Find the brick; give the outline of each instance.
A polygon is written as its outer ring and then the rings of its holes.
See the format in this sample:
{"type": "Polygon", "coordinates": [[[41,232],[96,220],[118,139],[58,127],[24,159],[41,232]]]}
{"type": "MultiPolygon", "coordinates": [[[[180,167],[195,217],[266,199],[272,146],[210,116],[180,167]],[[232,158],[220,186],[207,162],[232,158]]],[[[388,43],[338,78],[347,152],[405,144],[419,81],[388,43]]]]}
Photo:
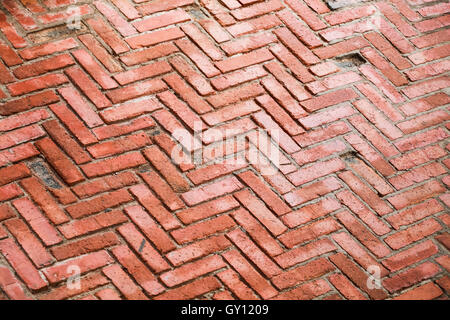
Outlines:
{"type": "Polygon", "coordinates": [[[39,290],[47,287],[47,282],[43,280],[37,270],[32,263],[13,241],[12,239],[5,239],[0,241],[0,251],[20,277],[30,289],[35,290],[39,290]]]}
{"type": "Polygon", "coordinates": [[[110,176],[91,181],[72,187],[72,191],[80,198],[86,198],[103,192],[115,190],[134,184],[138,182],[137,178],[130,172],[123,172],[110,176]]]}
{"type": "Polygon", "coordinates": [[[221,216],[183,228],[171,232],[172,237],[180,244],[182,244],[196,240],[205,238],[213,234],[224,231],[233,227],[235,223],[229,216],[225,215],[226,216],[221,216]]]}
{"type": "Polygon", "coordinates": [[[318,97],[307,100],[300,103],[306,110],[310,112],[314,111],[334,105],[347,101],[351,100],[357,97],[356,93],[351,89],[342,89],[331,93],[325,94],[318,97]]]}
{"type": "MultiPolygon", "coordinates": [[[[31,197],[34,201],[45,213],[48,218],[55,224],[60,224],[68,221],[69,220],[67,216],[54,199],[48,193],[42,185],[37,179],[33,177],[21,181],[21,186],[29,193],[31,197]]],[[[30,207],[31,202],[27,201],[29,204],[25,206],[25,208],[30,207]]]]}
{"type": "Polygon", "coordinates": [[[277,276],[272,279],[273,282],[276,287],[281,290],[291,287],[299,283],[305,282],[309,280],[317,278],[334,270],[334,266],[327,260],[323,258],[318,259],[306,264],[284,272],[277,276]]]}
{"type": "Polygon", "coordinates": [[[71,239],[75,237],[89,233],[93,231],[97,231],[111,226],[123,223],[127,221],[126,217],[121,210],[114,210],[101,213],[97,215],[87,217],[82,219],[76,220],[58,227],[61,232],[67,239],[71,239]]]}
{"type": "Polygon", "coordinates": [[[341,170],[345,169],[345,164],[339,159],[333,159],[315,164],[306,168],[299,169],[299,170],[293,173],[288,175],[288,179],[295,185],[298,186],[306,183],[316,179],[323,176],[328,175],[341,170]]]}
{"type": "Polygon", "coordinates": [[[349,187],[357,194],[372,208],[379,214],[382,215],[392,212],[392,209],[373,191],[366,185],[364,184],[354,175],[348,171],[343,173],[339,174],[339,177],[344,180],[349,187]]]}
{"type": "Polygon", "coordinates": [[[93,273],[81,278],[80,281],[80,289],[69,289],[66,285],[60,286],[39,297],[43,300],[60,300],[69,298],[83,293],[94,289],[98,287],[103,286],[109,283],[107,278],[104,277],[98,273],[93,273]]]}
{"type": "Polygon", "coordinates": [[[51,248],[51,252],[54,257],[58,260],[63,260],[74,257],[101,250],[119,244],[119,238],[112,232],[106,232],[102,234],[97,234],[68,243],[62,244],[51,248]]]}
{"type": "Polygon", "coordinates": [[[28,93],[44,89],[57,86],[62,84],[68,82],[68,79],[62,74],[48,74],[32,79],[7,85],[7,87],[10,92],[12,96],[19,96],[24,95],[28,93]]]}
{"type": "Polygon", "coordinates": [[[169,208],[169,209],[174,210],[180,209],[184,207],[183,203],[179,197],[172,189],[165,180],[164,180],[155,172],[150,172],[146,173],[142,173],[141,176],[144,180],[154,191],[169,208]]]}
{"type": "Polygon", "coordinates": [[[240,299],[251,300],[256,300],[259,298],[255,294],[244,282],[239,279],[239,275],[229,268],[228,270],[220,272],[217,275],[221,282],[225,284],[230,290],[235,295],[240,299]]]}
{"type": "Polygon", "coordinates": [[[12,100],[1,105],[0,106],[0,115],[9,115],[23,111],[25,111],[35,107],[41,106],[52,103],[57,102],[59,99],[53,91],[45,90],[41,92],[36,94],[35,94],[22,98],[16,100],[12,100]]]}
{"type": "Polygon", "coordinates": [[[209,125],[213,125],[247,115],[253,112],[260,110],[260,108],[252,101],[248,101],[228,106],[221,109],[217,111],[209,113],[203,116],[202,117],[205,122],[209,125]]]}
{"type": "Polygon", "coordinates": [[[222,180],[187,192],[186,192],[181,195],[183,199],[187,204],[191,206],[214,198],[221,195],[238,190],[242,188],[242,184],[235,178],[226,178],[222,180]]]}
{"type": "Polygon", "coordinates": [[[86,175],[91,178],[100,176],[130,168],[145,164],[146,160],[144,158],[138,151],[133,152],[118,156],[117,157],[87,164],[81,166],[81,168],[86,175]]]}
{"type": "Polygon", "coordinates": [[[278,239],[287,247],[291,249],[296,245],[300,244],[331,233],[339,229],[340,229],[340,225],[334,220],[330,218],[325,218],[325,219],[314,222],[306,226],[290,231],[283,233],[278,239]]]}
{"type": "Polygon", "coordinates": [[[434,284],[430,282],[428,283],[423,285],[419,287],[417,287],[402,294],[394,298],[394,300],[427,300],[439,297],[443,292],[442,291],[439,287],[434,284]]]}
{"type": "Polygon", "coordinates": [[[146,78],[153,77],[169,72],[171,69],[170,65],[164,61],[156,62],[134,69],[119,73],[113,76],[114,78],[119,84],[124,85],[141,80],[146,78]]]}
{"type": "Polygon", "coordinates": [[[224,250],[232,244],[223,236],[221,235],[219,236],[213,236],[210,238],[203,240],[197,242],[169,252],[166,256],[169,261],[175,266],[179,266],[187,262],[189,262],[198,258],[203,257],[215,252],[224,250]]]}
{"type": "Polygon", "coordinates": [[[225,196],[214,200],[200,204],[200,205],[177,212],[177,216],[183,223],[187,224],[220,214],[230,210],[239,206],[239,204],[233,197],[229,196],[225,196]]]}
{"type": "Polygon", "coordinates": [[[397,232],[385,238],[385,242],[392,248],[397,250],[403,247],[412,243],[420,240],[427,236],[432,234],[442,229],[442,228],[434,219],[429,219],[403,230],[397,232]]]}
{"type": "Polygon", "coordinates": [[[354,286],[350,280],[343,275],[341,274],[333,274],[328,278],[329,280],[337,289],[342,295],[348,299],[355,300],[367,300],[367,298],[359,291],[357,287],[354,286]]]}
{"type": "Polygon", "coordinates": [[[100,268],[104,266],[113,262],[113,260],[109,254],[105,251],[99,251],[65,262],[58,263],[50,267],[43,269],[42,271],[50,283],[54,283],[62,281],[70,277],[72,274],[69,267],[72,266],[79,266],[81,274],[100,268]]]}
{"type": "Polygon", "coordinates": [[[336,248],[330,240],[326,239],[322,239],[310,243],[304,246],[298,247],[282,254],[276,257],[275,260],[281,267],[286,268],[293,266],[301,262],[306,261],[319,255],[336,250],[336,248]]]}
{"type": "Polygon", "coordinates": [[[378,300],[385,299],[388,295],[381,289],[373,288],[375,289],[369,289],[367,286],[367,278],[366,274],[351,261],[347,258],[341,253],[339,253],[330,257],[331,262],[332,262],[354,283],[360,288],[364,291],[373,299],[378,300]]]}
{"type": "Polygon", "coordinates": [[[112,282],[118,289],[127,299],[136,300],[148,300],[148,299],[139,287],[135,285],[131,278],[127,275],[119,265],[116,264],[106,267],[102,270],[106,277],[108,277],[112,282]]]}
{"type": "Polygon", "coordinates": [[[336,190],[342,186],[337,179],[333,177],[330,177],[323,180],[313,183],[308,186],[296,190],[288,193],[284,196],[284,198],[291,206],[295,206],[308,201],[336,190]]]}
{"type": "Polygon", "coordinates": [[[77,61],[81,64],[92,77],[103,89],[112,89],[117,87],[117,83],[113,80],[89,54],[86,50],[77,50],[72,53],[77,61]]]}
{"type": "Polygon", "coordinates": [[[164,80],[181,98],[187,102],[189,106],[198,113],[202,114],[212,110],[212,109],[207,102],[203,100],[197,95],[193,89],[186,85],[184,81],[177,75],[171,74],[172,75],[164,76],[164,80]]]}
{"type": "Polygon", "coordinates": [[[225,267],[225,264],[222,259],[218,256],[213,256],[204,258],[192,263],[186,264],[181,267],[165,273],[160,276],[161,281],[165,283],[167,286],[172,287],[185,282],[189,280],[197,278],[197,277],[214,271],[225,267]]]}
{"type": "Polygon", "coordinates": [[[122,71],[122,67],[114,58],[96,38],[89,34],[85,34],[78,36],[79,39],[105,67],[108,71],[113,72],[117,72],[122,71]]]}
{"type": "Polygon", "coordinates": [[[146,239],[144,237],[136,228],[132,223],[128,223],[121,226],[117,229],[122,236],[126,241],[131,248],[143,259],[153,272],[157,272],[158,273],[170,269],[169,265],[163,258],[158,251],[153,248],[150,244],[146,243],[146,239]]]}
{"type": "Polygon", "coordinates": [[[99,196],[95,198],[83,201],[76,204],[71,205],[66,208],[67,212],[74,218],[76,219],[97,213],[120,205],[129,202],[133,200],[131,196],[126,190],[122,189],[120,190],[114,191],[104,195],[99,196]]]}
{"type": "Polygon", "coordinates": [[[91,144],[97,142],[97,139],[92,133],[84,124],[82,121],[77,118],[75,114],[68,109],[64,104],[54,104],[49,107],[56,115],[66,126],[73,135],[84,145],[91,144]]]}
{"type": "Polygon", "coordinates": [[[387,200],[397,209],[401,209],[407,206],[418,203],[428,198],[430,198],[436,195],[444,192],[446,190],[436,181],[431,181],[429,182],[391,197],[387,200]]]}
{"type": "Polygon", "coordinates": [[[121,264],[132,276],[147,293],[151,295],[155,295],[160,293],[165,290],[162,285],[158,282],[156,278],[136,256],[128,247],[123,245],[121,246],[115,247],[112,251],[113,254],[121,264]]]}
{"type": "Polygon", "coordinates": [[[114,30],[101,19],[97,18],[92,18],[87,20],[87,22],[104,41],[116,54],[124,53],[129,51],[129,49],[125,42],[114,32],[114,30]]]}
{"type": "Polygon", "coordinates": [[[56,120],[51,120],[43,123],[43,127],[55,142],[60,147],[73,159],[76,164],[81,164],[90,161],[90,157],[81,147],[70,135],[56,120]]]}
{"type": "Polygon", "coordinates": [[[178,51],[178,48],[174,44],[170,43],[163,43],[155,46],[138,51],[136,51],[122,55],[121,54],[120,60],[128,66],[136,65],[147,61],[168,55],[178,51]]]}
{"type": "Polygon", "coordinates": [[[155,300],[169,300],[192,299],[212,291],[216,290],[221,287],[220,282],[215,278],[210,276],[204,278],[198,279],[192,282],[166,292],[158,296],[154,297],[155,300]]]}
{"type": "Polygon", "coordinates": [[[166,85],[162,81],[158,79],[152,79],[136,84],[132,84],[128,86],[116,89],[107,93],[108,98],[114,103],[118,103],[127,101],[136,98],[158,92],[162,91],[166,89],[166,85]]]}
{"type": "Polygon", "coordinates": [[[216,76],[220,74],[220,72],[214,65],[210,60],[208,56],[190,41],[186,39],[182,39],[175,42],[179,49],[192,60],[197,67],[201,71],[209,78],[216,76]]]}
{"type": "MultiPolygon", "coordinates": [[[[168,236],[165,233],[154,221],[140,206],[132,206],[126,208],[125,211],[126,213],[132,220],[144,233],[154,244],[157,248],[163,252],[167,252],[175,249],[175,246],[168,236]]],[[[171,222],[173,226],[175,224],[169,219],[165,219],[171,222]]],[[[148,211],[153,212],[153,209],[148,211]]],[[[167,225],[167,222],[162,225],[167,225]]]]}
{"type": "Polygon", "coordinates": [[[242,257],[236,250],[232,250],[224,253],[222,255],[233,267],[251,286],[263,299],[269,299],[277,294],[277,290],[271,286],[271,285],[267,280],[263,279],[261,275],[251,266],[249,262],[242,257]]]}
{"type": "Polygon", "coordinates": [[[413,285],[421,281],[431,277],[438,273],[440,268],[430,262],[426,262],[413,268],[398,274],[391,278],[386,279],[382,282],[384,287],[391,292],[394,292],[399,290],[413,285]]]}
{"type": "Polygon", "coordinates": [[[84,178],[79,170],[69,159],[57,146],[52,140],[48,138],[44,138],[34,143],[52,166],[61,176],[68,184],[73,184],[84,180],[84,178]]]}
{"type": "Polygon", "coordinates": [[[180,57],[175,57],[170,60],[170,64],[196,89],[199,94],[203,95],[207,95],[213,93],[213,90],[209,82],[204,79],[199,72],[198,72],[192,67],[183,59],[180,57]]]}
{"type": "Polygon", "coordinates": [[[31,201],[25,198],[24,198],[13,201],[13,204],[20,214],[29,224],[33,230],[40,238],[43,241],[45,245],[53,245],[61,242],[62,238],[53,226],[52,226],[31,201]]]}
{"type": "MultiPolygon", "coordinates": [[[[261,81],[261,83],[264,87],[275,99],[293,118],[297,119],[306,115],[305,111],[294,98],[279,82],[272,78],[266,78],[261,81]]],[[[303,95],[303,100],[305,97],[303,95]]]]}
{"type": "Polygon", "coordinates": [[[67,50],[72,49],[78,46],[77,42],[73,39],[69,38],[68,39],[60,40],[29,48],[23,50],[19,52],[20,56],[25,59],[30,60],[40,57],[50,55],[57,52],[61,52],[67,50]]]}
{"type": "MultiPolygon", "coordinates": [[[[307,205],[286,215],[282,217],[283,222],[289,227],[292,228],[307,223],[312,220],[325,216],[341,207],[339,203],[335,200],[331,198],[325,198],[317,202],[307,205]]],[[[333,183],[333,180],[329,181],[329,182],[333,183]]]]}
{"type": "Polygon", "coordinates": [[[33,235],[31,231],[28,227],[22,220],[18,219],[11,219],[3,223],[6,227],[16,239],[21,246],[36,266],[39,268],[43,267],[52,263],[54,259],[45,249],[38,239],[33,235]]]}
{"type": "Polygon", "coordinates": [[[0,178],[0,185],[2,186],[14,181],[18,179],[24,178],[30,176],[31,174],[30,170],[22,163],[0,169],[0,176],[3,178],[0,178]]]}

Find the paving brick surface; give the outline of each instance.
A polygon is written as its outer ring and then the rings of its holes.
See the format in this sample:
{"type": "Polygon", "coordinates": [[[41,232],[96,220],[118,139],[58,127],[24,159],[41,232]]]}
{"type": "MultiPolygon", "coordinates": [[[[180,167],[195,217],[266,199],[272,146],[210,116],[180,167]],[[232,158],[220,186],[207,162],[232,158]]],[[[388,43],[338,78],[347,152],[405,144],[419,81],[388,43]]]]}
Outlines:
{"type": "Polygon", "coordinates": [[[444,1],[400,0],[369,1],[317,0],[2,0],[0,7],[0,299],[448,299],[450,178],[449,135],[450,5],[444,1]],[[269,154],[265,146],[273,145],[276,151],[269,154]]]}

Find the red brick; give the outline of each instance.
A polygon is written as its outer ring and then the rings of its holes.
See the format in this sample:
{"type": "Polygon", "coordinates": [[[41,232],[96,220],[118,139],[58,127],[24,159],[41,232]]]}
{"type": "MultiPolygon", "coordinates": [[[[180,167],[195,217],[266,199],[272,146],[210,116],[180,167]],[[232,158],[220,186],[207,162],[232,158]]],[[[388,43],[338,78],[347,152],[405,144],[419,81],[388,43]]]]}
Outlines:
{"type": "Polygon", "coordinates": [[[357,287],[355,287],[351,281],[343,275],[341,274],[333,274],[328,278],[330,282],[334,285],[345,298],[353,300],[367,300],[367,298],[359,291],[357,287]]]}
{"type": "Polygon", "coordinates": [[[212,256],[195,261],[195,262],[186,264],[171,271],[164,273],[160,276],[161,281],[168,286],[172,287],[206,274],[210,273],[214,271],[222,268],[226,266],[221,257],[219,256],[212,256]]]}
{"type": "Polygon", "coordinates": [[[205,238],[215,233],[222,232],[235,226],[235,222],[227,215],[224,215],[202,222],[180,229],[171,232],[172,237],[180,244],[182,244],[196,240],[205,238]]]}
{"type": "Polygon", "coordinates": [[[130,168],[145,164],[146,162],[144,158],[138,151],[118,156],[114,158],[104,160],[87,164],[81,166],[81,168],[86,175],[90,178],[100,176],[130,168]]]}
{"type": "Polygon", "coordinates": [[[130,194],[126,190],[122,189],[120,190],[114,191],[104,195],[99,196],[95,198],[83,201],[76,204],[71,205],[66,208],[67,212],[75,219],[103,211],[123,204],[129,202],[133,200],[130,194]]]}
{"type": "Polygon", "coordinates": [[[385,238],[385,242],[392,248],[397,250],[412,243],[420,240],[442,229],[439,223],[432,219],[429,219],[403,230],[397,232],[385,238]]]}
{"type": "Polygon", "coordinates": [[[183,223],[187,224],[207,218],[230,210],[239,206],[239,204],[233,197],[229,196],[225,196],[220,198],[207,202],[201,204],[197,206],[190,208],[177,212],[177,216],[183,223]]]}
{"type": "Polygon", "coordinates": [[[343,255],[341,252],[330,257],[330,260],[354,283],[360,288],[368,294],[371,298],[376,300],[385,299],[388,295],[381,289],[373,288],[375,289],[369,289],[367,286],[367,282],[368,276],[350,260],[343,255]]]}
{"type": "Polygon", "coordinates": [[[12,239],[5,239],[0,241],[0,251],[2,254],[8,261],[20,277],[31,290],[39,290],[47,287],[47,282],[43,280],[37,270],[32,263],[13,241],[12,239]]]}
{"type": "Polygon", "coordinates": [[[418,203],[424,200],[432,197],[438,194],[445,192],[445,189],[436,181],[430,181],[422,185],[388,198],[388,201],[397,209],[401,209],[407,206],[418,203]]]}
{"type": "Polygon", "coordinates": [[[279,82],[272,78],[266,78],[261,81],[261,83],[264,87],[275,99],[293,118],[297,119],[306,115],[305,111],[294,98],[279,82]]]}
{"type": "MultiPolygon", "coordinates": [[[[173,242],[166,234],[145,211],[141,207],[136,205],[136,206],[127,207],[125,210],[126,213],[131,219],[143,232],[153,243],[157,248],[159,250],[163,252],[167,252],[176,248],[173,242]]],[[[175,224],[171,221],[172,225],[175,224]]],[[[151,210],[152,213],[155,210],[151,210]]]]}
{"type": "Polygon", "coordinates": [[[268,73],[259,65],[254,65],[256,66],[251,66],[243,69],[228,73],[225,75],[217,77],[211,80],[211,83],[214,88],[218,90],[223,90],[233,86],[265,76],[268,73]]]}
{"type": "Polygon", "coordinates": [[[341,228],[337,222],[331,218],[327,218],[311,223],[306,226],[290,231],[286,232],[277,238],[287,247],[291,249],[291,248],[295,246],[333,232],[341,228]]]}
{"type": "Polygon", "coordinates": [[[148,299],[141,289],[136,285],[134,283],[132,279],[123,270],[118,264],[114,264],[103,268],[103,272],[112,282],[118,289],[127,299],[134,300],[148,300],[148,299]]]}
{"type": "MultiPolygon", "coordinates": [[[[209,292],[219,289],[221,286],[218,280],[214,277],[209,276],[204,278],[198,279],[185,285],[179,287],[166,292],[158,296],[154,297],[155,300],[180,300],[193,299],[198,296],[200,296],[209,292]]],[[[185,1],[192,1],[190,0],[182,0],[185,1]]]]}
{"type": "Polygon", "coordinates": [[[172,251],[166,255],[167,258],[173,265],[178,266],[190,261],[195,260],[198,258],[203,257],[215,252],[224,250],[232,244],[223,236],[221,235],[219,236],[212,236],[212,237],[172,251]]]}
{"type": "Polygon", "coordinates": [[[50,138],[45,138],[36,142],[35,144],[51,165],[68,184],[72,184],[85,180],[80,171],[60,149],[56,145],[50,138]]]}
{"type": "Polygon", "coordinates": [[[322,254],[336,250],[335,246],[330,240],[326,239],[322,239],[310,243],[304,246],[298,247],[282,254],[276,257],[275,260],[282,268],[287,268],[308,260],[322,254]]]}
{"type": "Polygon", "coordinates": [[[92,216],[87,217],[79,220],[75,220],[71,222],[58,227],[58,228],[64,236],[65,238],[69,239],[95,231],[96,231],[115,225],[120,224],[127,221],[126,217],[121,210],[112,210],[114,211],[109,211],[92,216]]]}
{"type": "Polygon", "coordinates": [[[344,180],[345,183],[373,209],[379,214],[382,215],[392,212],[392,209],[373,191],[366,185],[359,180],[354,174],[349,171],[339,174],[339,177],[344,180]]]}
{"type": "Polygon", "coordinates": [[[200,70],[209,78],[216,76],[220,74],[220,72],[214,65],[210,60],[208,56],[203,53],[197,46],[190,41],[186,39],[182,39],[175,42],[182,52],[189,57],[200,70]]]}
{"type": "MultiPolygon", "coordinates": [[[[5,267],[0,267],[0,287],[10,299],[17,300],[31,300],[31,298],[26,295],[22,287],[17,278],[13,275],[11,271],[5,267]]],[[[2,300],[8,299],[2,293],[2,300]]]]}
{"type": "Polygon", "coordinates": [[[249,300],[256,300],[258,299],[254,292],[242,281],[239,278],[239,274],[230,269],[217,273],[218,278],[230,289],[230,291],[240,299],[249,300]]]}
{"type": "Polygon", "coordinates": [[[208,81],[203,78],[199,72],[198,72],[192,67],[183,59],[180,57],[173,57],[170,61],[171,65],[202,95],[207,95],[213,93],[213,90],[211,86],[208,81]]]}
{"type": "Polygon", "coordinates": [[[102,19],[98,18],[92,18],[87,20],[87,22],[104,41],[116,54],[124,53],[129,51],[129,49],[125,42],[118,36],[110,26],[105,23],[102,19]]]}
{"type": "Polygon", "coordinates": [[[79,39],[105,67],[108,71],[113,72],[118,72],[123,70],[121,65],[114,58],[94,36],[90,34],[85,34],[78,36],[79,39]]]}
{"type": "Polygon", "coordinates": [[[306,264],[284,272],[281,274],[273,278],[272,281],[277,288],[281,290],[288,288],[293,286],[322,276],[334,270],[335,270],[334,266],[327,260],[323,258],[318,259],[306,264]]]}
{"type": "Polygon", "coordinates": [[[250,264],[243,256],[239,254],[237,250],[233,250],[223,253],[222,255],[228,263],[232,265],[233,267],[258,294],[264,299],[268,299],[273,297],[277,294],[277,290],[254,269],[250,264]]]}
{"type": "Polygon", "coordinates": [[[272,54],[266,49],[259,49],[250,53],[244,54],[237,57],[227,59],[216,63],[216,65],[220,70],[220,71],[224,73],[232,71],[246,67],[263,62],[269,60],[273,58],[272,54]]]}
{"type": "Polygon", "coordinates": [[[45,300],[61,300],[69,298],[83,293],[94,289],[98,287],[103,286],[109,283],[107,278],[104,277],[98,273],[93,273],[81,278],[80,281],[80,289],[74,288],[70,289],[65,285],[60,286],[40,296],[40,299],[45,300]]]}
{"type": "Polygon", "coordinates": [[[54,257],[58,260],[63,260],[74,257],[101,250],[119,244],[119,238],[112,232],[106,232],[102,234],[96,234],[88,237],[73,241],[69,243],[65,243],[51,248],[51,252],[54,257]]]}
{"type": "Polygon", "coordinates": [[[68,221],[69,220],[67,216],[64,212],[58,205],[56,201],[47,193],[44,187],[35,177],[26,179],[21,182],[22,187],[29,193],[31,197],[38,206],[45,212],[47,217],[55,224],[60,224],[68,221]]]}
{"type": "Polygon", "coordinates": [[[97,269],[113,262],[113,260],[109,254],[105,251],[98,251],[81,257],[70,260],[70,261],[58,263],[50,267],[43,269],[42,271],[50,283],[54,283],[62,281],[68,278],[72,275],[70,268],[72,266],[76,266],[80,268],[81,274],[97,269]]]}
{"type": "Polygon", "coordinates": [[[394,298],[394,300],[430,300],[438,297],[443,293],[441,289],[433,283],[429,282],[419,287],[417,287],[406,292],[394,298]]]}
{"type": "Polygon", "coordinates": [[[73,159],[76,164],[81,164],[90,161],[90,157],[59,123],[55,120],[51,120],[43,123],[43,127],[55,142],[73,159]]]}
{"type": "Polygon", "coordinates": [[[69,39],[60,40],[29,48],[23,50],[19,53],[22,58],[29,60],[44,56],[50,55],[57,52],[60,52],[74,48],[78,46],[77,42],[71,38],[67,38],[69,39]]]}
{"type": "Polygon", "coordinates": [[[323,279],[319,279],[306,284],[304,284],[296,288],[282,293],[275,297],[276,300],[310,300],[318,296],[320,296],[330,291],[332,289],[327,282],[323,279]]]}
{"type": "Polygon", "coordinates": [[[155,295],[160,293],[165,290],[162,285],[158,282],[156,278],[136,256],[126,245],[120,245],[122,246],[115,247],[112,251],[113,254],[121,264],[132,276],[137,282],[147,293],[151,295],[155,295]]]}
{"type": "Polygon", "coordinates": [[[6,227],[16,239],[21,246],[36,266],[40,268],[50,264],[54,261],[53,257],[46,251],[44,247],[37,238],[33,235],[31,231],[28,227],[22,220],[18,219],[11,219],[3,223],[6,227]]]}
{"type": "Polygon", "coordinates": [[[154,59],[171,54],[178,51],[177,47],[171,43],[163,43],[140,51],[135,51],[127,54],[121,55],[120,59],[128,66],[139,64],[154,59]]]}
{"type": "Polygon", "coordinates": [[[77,50],[72,53],[77,61],[81,64],[92,77],[103,89],[112,89],[117,87],[117,84],[102,68],[89,54],[86,50],[77,50]]]}
{"type": "Polygon", "coordinates": [[[131,248],[143,259],[153,272],[161,272],[170,269],[169,265],[163,258],[157,250],[147,243],[144,237],[135,227],[132,223],[128,223],[121,226],[117,229],[122,236],[126,241],[131,248]]]}

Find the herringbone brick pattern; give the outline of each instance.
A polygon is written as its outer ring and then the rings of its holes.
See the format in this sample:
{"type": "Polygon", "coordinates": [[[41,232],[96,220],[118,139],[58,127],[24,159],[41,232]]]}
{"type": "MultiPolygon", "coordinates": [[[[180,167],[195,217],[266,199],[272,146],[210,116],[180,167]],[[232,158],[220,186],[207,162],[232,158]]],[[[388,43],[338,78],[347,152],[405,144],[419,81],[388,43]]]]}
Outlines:
{"type": "Polygon", "coordinates": [[[0,7],[0,299],[447,299],[450,285],[449,233],[449,115],[448,103],[450,39],[450,4],[444,1],[422,0],[349,1],[295,0],[3,0],[0,7]],[[278,164],[259,148],[255,131],[258,127],[271,136],[279,132],[278,164]],[[172,150],[181,146],[189,151],[201,148],[208,151],[192,162],[171,161],[172,150]],[[260,164],[249,161],[250,148],[278,172],[265,175],[260,164]],[[224,132],[229,128],[244,139],[218,140],[211,128],[224,132]],[[367,281],[373,268],[379,271],[382,287],[370,287],[367,281]],[[68,287],[74,264],[81,272],[80,287],[68,287]],[[201,122],[202,139],[189,143],[201,122]],[[73,28],[78,14],[82,17],[79,28],[73,28]],[[231,162],[229,157],[241,157],[241,164],[231,162]]]}

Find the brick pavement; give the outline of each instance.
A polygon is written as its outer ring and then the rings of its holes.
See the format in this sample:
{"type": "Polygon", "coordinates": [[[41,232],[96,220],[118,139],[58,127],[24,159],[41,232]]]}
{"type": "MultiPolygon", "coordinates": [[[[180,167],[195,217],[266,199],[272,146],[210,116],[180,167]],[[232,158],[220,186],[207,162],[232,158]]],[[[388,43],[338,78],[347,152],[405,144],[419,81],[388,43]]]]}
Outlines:
{"type": "Polygon", "coordinates": [[[65,0],[3,0],[0,9],[0,299],[447,299],[450,285],[449,233],[449,115],[448,103],[450,39],[450,3],[441,1],[413,0],[360,1],[284,0],[115,0],[107,1],[65,0]],[[171,161],[174,149],[202,150],[200,157],[171,161]],[[259,143],[259,133],[267,133],[265,145],[280,145],[273,155],[259,143]],[[252,161],[250,153],[257,154],[259,161],[252,161]],[[225,141],[216,132],[228,135],[225,141]]]}

